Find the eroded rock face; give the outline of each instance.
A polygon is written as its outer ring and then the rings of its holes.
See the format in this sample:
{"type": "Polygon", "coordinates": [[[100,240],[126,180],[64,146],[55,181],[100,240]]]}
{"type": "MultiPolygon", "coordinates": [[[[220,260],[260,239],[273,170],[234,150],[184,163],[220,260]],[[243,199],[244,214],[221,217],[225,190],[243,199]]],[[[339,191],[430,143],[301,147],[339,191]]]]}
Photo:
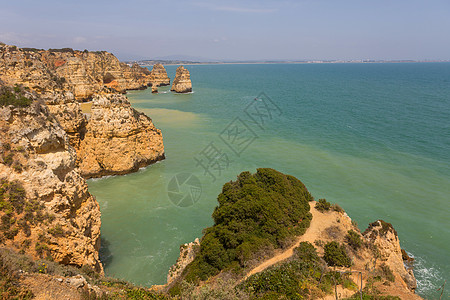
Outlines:
{"type": "Polygon", "coordinates": [[[403,263],[402,253],[397,233],[390,223],[385,222],[381,220],[375,222],[370,224],[368,228],[363,234],[365,238],[375,245],[379,252],[380,256],[380,260],[390,267],[391,270],[399,274],[406,284],[409,289],[413,291],[416,289],[416,280],[411,270],[406,270],[403,263]]]}
{"type": "Polygon", "coordinates": [[[174,265],[172,265],[168,273],[167,278],[167,285],[168,285],[178,278],[184,270],[188,264],[189,264],[194,260],[195,256],[198,251],[200,246],[200,242],[197,237],[194,241],[180,246],[180,253],[179,257],[174,265]]]}
{"type": "Polygon", "coordinates": [[[88,191],[87,185],[76,168],[76,150],[70,146],[67,134],[51,114],[46,106],[35,101],[27,108],[0,107],[1,152],[0,177],[2,181],[2,200],[5,204],[0,211],[2,226],[2,243],[8,246],[22,249],[36,258],[50,256],[58,262],[80,266],[88,266],[97,271],[103,272],[98,253],[100,246],[100,213],[99,206],[95,199],[88,191]]]}
{"type": "Polygon", "coordinates": [[[56,92],[46,94],[42,96],[52,114],[68,134],[70,145],[74,147],[77,153],[77,164],[83,177],[88,178],[130,173],[164,158],[164,149],[161,131],[154,126],[150,118],[132,108],[127,98],[119,94],[95,95],[92,106],[89,119],[83,113],[79,104],[70,92],[56,92]]]}
{"type": "Polygon", "coordinates": [[[151,78],[152,86],[165,86],[170,85],[170,80],[164,67],[162,64],[154,64],[151,73],[151,78]]]}
{"type": "Polygon", "coordinates": [[[130,67],[126,64],[122,63],[112,54],[105,51],[90,52],[67,49],[51,50],[21,49],[14,46],[0,45],[0,78],[8,85],[20,84],[38,91],[68,91],[72,92],[76,100],[90,99],[95,93],[108,92],[123,92],[134,89],[144,89],[151,84],[150,71],[137,65],[130,67]]]}
{"type": "Polygon", "coordinates": [[[74,147],[78,152],[81,141],[84,137],[87,123],[87,118],[82,112],[80,104],[75,99],[71,92],[55,92],[53,93],[46,93],[40,96],[45,102],[50,112],[58,121],[67,134],[69,138],[70,145],[74,147]]]}
{"type": "Polygon", "coordinates": [[[132,108],[128,100],[125,96],[118,94],[111,94],[109,95],[96,95],[93,100],[90,118],[86,127],[86,131],[78,152],[79,165],[82,176],[86,178],[97,177],[108,175],[118,175],[132,172],[164,158],[164,149],[161,131],[154,126],[151,119],[144,114],[138,112],[132,108]]]}
{"type": "Polygon", "coordinates": [[[178,93],[185,93],[192,92],[192,84],[190,79],[190,75],[189,71],[182,66],[179,66],[176,71],[176,75],[171,88],[171,91],[174,91],[178,93]]]}

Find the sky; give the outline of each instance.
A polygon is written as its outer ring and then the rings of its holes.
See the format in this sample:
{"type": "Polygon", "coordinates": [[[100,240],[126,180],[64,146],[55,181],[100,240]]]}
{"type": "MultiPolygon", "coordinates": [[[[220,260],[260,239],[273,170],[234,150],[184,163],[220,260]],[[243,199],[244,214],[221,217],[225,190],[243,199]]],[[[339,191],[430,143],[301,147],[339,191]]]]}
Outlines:
{"type": "Polygon", "coordinates": [[[12,45],[47,49],[67,47],[82,50],[105,50],[113,53],[122,60],[148,59],[179,55],[215,60],[330,60],[374,59],[391,60],[401,59],[424,60],[450,60],[450,0],[281,0],[277,1],[267,0],[218,1],[214,0],[161,0],[157,1],[145,0],[78,0],[74,1],[62,0],[0,0],[0,41],[12,45]]]}

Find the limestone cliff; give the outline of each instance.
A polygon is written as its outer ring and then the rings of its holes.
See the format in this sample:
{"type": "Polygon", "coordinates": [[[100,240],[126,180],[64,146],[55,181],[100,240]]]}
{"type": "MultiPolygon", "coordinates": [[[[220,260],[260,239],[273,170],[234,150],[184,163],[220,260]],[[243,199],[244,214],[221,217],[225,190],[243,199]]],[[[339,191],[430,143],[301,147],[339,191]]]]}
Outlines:
{"type": "MultiPolygon", "coordinates": [[[[35,257],[51,257],[54,261],[77,266],[87,266],[99,272],[103,272],[98,253],[100,245],[100,214],[99,205],[88,191],[87,184],[75,167],[76,155],[74,148],[70,146],[68,136],[59,123],[52,115],[44,103],[36,100],[28,107],[0,106],[1,154],[0,172],[1,186],[0,209],[2,232],[1,243],[31,254],[35,257]]],[[[26,97],[36,97],[28,93],[26,97]]]]}
{"type": "Polygon", "coordinates": [[[128,100],[124,95],[116,94],[95,95],[89,115],[89,119],[82,112],[81,107],[70,92],[43,93],[42,98],[46,103],[50,111],[68,135],[70,144],[77,152],[77,164],[83,177],[88,178],[130,173],[164,158],[164,149],[161,131],[154,126],[150,118],[132,108],[128,100]]]}
{"type": "Polygon", "coordinates": [[[78,151],[80,147],[81,140],[84,138],[87,122],[87,118],[82,112],[80,104],[75,99],[71,92],[54,92],[52,93],[46,93],[40,96],[45,102],[51,114],[55,117],[67,134],[69,138],[69,143],[78,151]]]}
{"type": "Polygon", "coordinates": [[[197,237],[194,242],[186,243],[180,246],[180,253],[179,257],[174,265],[172,265],[167,276],[167,284],[170,284],[179,277],[180,277],[183,271],[189,263],[190,264],[194,259],[197,252],[200,246],[200,242],[197,237]]]}
{"type": "MultiPolygon", "coordinates": [[[[401,299],[423,299],[415,294],[416,282],[412,270],[405,268],[399,241],[397,234],[392,225],[380,220],[370,224],[368,229],[362,234],[348,215],[339,207],[335,205],[333,209],[321,210],[316,208],[317,202],[311,201],[310,206],[310,211],[313,216],[309,227],[304,234],[298,237],[291,246],[266,258],[250,268],[243,268],[240,275],[231,275],[225,271],[207,280],[208,283],[202,283],[198,289],[215,289],[230,276],[238,276],[232,279],[238,287],[244,285],[253,276],[260,275],[260,283],[264,283],[266,271],[270,274],[272,268],[289,268],[289,263],[294,258],[297,247],[305,242],[312,244],[319,256],[324,257],[326,243],[335,242],[343,248],[351,261],[351,267],[343,267],[329,266],[323,261],[322,271],[324,275],[330,272],[337,271],[342,273],[351,272],[350,278],[358,288],[362,285],[364,294],[368,295],[374,291],[380,296],[385,295],[397,296],[401,299]],[[353,232],[353,239],[349,240],[349,232],[353,232]],[[219,284],[215,284],[216,280],[219,284]]],[[[170,268],[167,278],[167,284],[163,286],[154,286],[154,290],[165,291],[174,286],[183,279],[183,272],[201,250],[202,245],[197,241],[180,246],[180,255],[175,264],[170,268]]],[[[347,288],[337,285],[336,290],[338,295],[343,298],[350,297],[355,294],[355,287],[347,288]]],[[[318,293],[310,299],[335,299],[334,290],[332,294],[322,294],[318,293]]],[[[286,271],[284,280],[293,283],[295,279],[289,278],[286,271]]],[[[268,281],[271,275],[267,275],[268,281]]],[[[311,282],[309,288],[313,288],[311,282]]]]}
{"type": "Polygon", "coordinates": [[[183,93],[192,92],[192,84],[190,79],[190,75],[189,71],[182,66],[179,66],[176,71],[176,75],[171,88],[171,91],[174,91],[178,93],[183,93]]]}
{"type": "Polygon", "coordinates": [[[154,64],[151,73],[151,78],[152,86],[165,86],[170,85],[170,80],[164,67],[162,64],[154,64]]]}
{"type": "Polygon", "coordinates": [[[132,108],[128,100],[125,96],[117,94],[112,94],[108,95],[97,95],[94,97],[89,120],[87,124],[83,139],[80,144],[78,155],[79,165],[81,173],[85,178],[98,177],[108,175],[116,175],[129,173],[164,158],[164,149],[161,131],[154,126],[151,119],[144,114],[138,112],[132,108]]]}
{"type": "Polygon", "coordinates": [[[120,92],[133,89],[144,89],[151,84],[151,78],[150,71],[135,64],[131,67],[121,62],[112,54],[105,51],[98,51],[94,52],[73,50],[69,48],[53,50],[43,50],[26,48],[21,49],[14,46],[0,45],[0,78],[8,85],[20,84],[38,91],[49,91],[62,90],[72,92],[77,100],[89,99],[96,93],[115,91],[120,92]]]}
{"type": "Polygon", "coordinates": [[[376,246],[376,248],[379,252],[379,257],[380,261],[390,267],[391,270],[399,275],[409,289],[414,291],[416,288],[416,280],[411,269],[407,270],[404,265],[404,261],[402,255],[402,251],[398,237],[396,232],[392,225],[382,220],[379,220],[371,224],[363,234],[366,239],[372,244],[376,246]]]}

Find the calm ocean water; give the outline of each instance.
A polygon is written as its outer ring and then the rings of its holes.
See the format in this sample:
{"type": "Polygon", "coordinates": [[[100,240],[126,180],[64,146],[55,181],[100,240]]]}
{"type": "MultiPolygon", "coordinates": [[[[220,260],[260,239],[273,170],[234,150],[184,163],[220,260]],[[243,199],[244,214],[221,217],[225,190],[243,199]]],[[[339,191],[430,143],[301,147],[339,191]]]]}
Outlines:
{"type": "MultiPolygon", "coordinates": [[[[163,133],[167,159],[133,174],[88,181],[90,190],[96,197],[102,210],[102,257],[107,275],[123,278],[142,285],[164,284],[168,270],[178,257],[180,245],[201,236],[202,229],[212,224],[211,215],[222,185],[244,170],[254,171],[259,167],[270,167],[295,176],[303,181],[316,199],[323,198],[341,205],[363,231],[373,220],[382,219],[393,224],[399,234],[401,246],[416,258],[415,274],[418,280],[418,293],[430,299],[439,299],[438,289],[450,273],[449,255],[450,251],[450,63],[404,63],[400,64],[289,64],[257,65],[201,65],[187,66],[191,74],[194,93],[181,95],[169,93],[169,87],[160,88],[161,94],[151,94],[151,90],[130,92],[129,98],[135,108],[148,114],[163,133]],[[168,197],[169,181],[179,173],[192,174],[200,180],[202,192],[193,205],[182,207],[175,205],[168,197]],[[207,172],[195,159],[205,165],[211,157],[217,158],[207,172]],[[260,94],[260,101],[253,101],[260,94]]],[[[175,66],[167,66],[169,77],[174,78],[175,66]]],[[[180,194],[189,195],[189,186],[183,184],[180,194]]]]}

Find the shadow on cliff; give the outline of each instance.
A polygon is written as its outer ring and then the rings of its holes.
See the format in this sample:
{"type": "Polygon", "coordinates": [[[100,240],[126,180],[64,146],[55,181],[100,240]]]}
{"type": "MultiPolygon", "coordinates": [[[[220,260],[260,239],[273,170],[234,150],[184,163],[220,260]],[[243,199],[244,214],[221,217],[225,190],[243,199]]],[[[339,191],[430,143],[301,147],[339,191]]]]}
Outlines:
{"type": "Polygon", "coordinates": [[[106,268],[110,265],[113,260],[113,256],[109,248],[110,244],[110,242],[104,238],[102,236],[101,238],[101,245],[99,253],[100,260],[104,268],[106,268]]]}

